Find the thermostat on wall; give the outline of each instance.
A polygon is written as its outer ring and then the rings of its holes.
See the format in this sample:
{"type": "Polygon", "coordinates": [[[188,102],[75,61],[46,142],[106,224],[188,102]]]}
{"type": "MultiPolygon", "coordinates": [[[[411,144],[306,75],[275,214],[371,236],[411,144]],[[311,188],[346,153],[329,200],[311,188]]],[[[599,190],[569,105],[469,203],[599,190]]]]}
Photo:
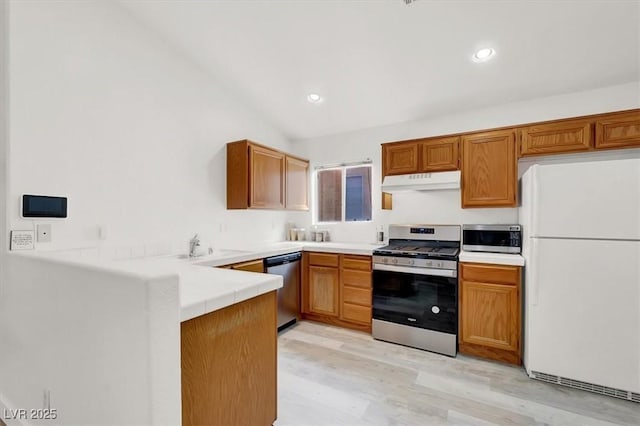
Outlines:
{"type": "Polygon", "coordinates": [[[22,216],[25,218],[67,218],[67,198],[63,197],[32,195],[23,194],[22,211],[22,216]]]}

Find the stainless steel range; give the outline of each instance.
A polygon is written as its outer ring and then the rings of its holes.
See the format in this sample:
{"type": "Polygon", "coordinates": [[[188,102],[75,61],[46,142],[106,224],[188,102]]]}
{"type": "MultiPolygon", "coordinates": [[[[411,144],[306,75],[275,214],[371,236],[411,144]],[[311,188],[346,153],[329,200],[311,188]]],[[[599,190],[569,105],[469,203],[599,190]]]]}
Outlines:
{"type": "Polygon", "coordinates": [[[389,245],[373,251],[373,309],[372,334],[374,338],[453,356],[457,354],[458,302],[458,254],[460,250],[461,230],[459,225],[389,225],[389,245]]]}

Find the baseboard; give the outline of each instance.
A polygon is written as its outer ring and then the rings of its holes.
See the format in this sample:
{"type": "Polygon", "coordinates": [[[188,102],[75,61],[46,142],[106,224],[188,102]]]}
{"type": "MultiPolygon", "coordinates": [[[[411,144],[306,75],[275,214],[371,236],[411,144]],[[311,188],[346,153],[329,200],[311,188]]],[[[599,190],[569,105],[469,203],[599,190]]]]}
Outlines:
{"type": "Polygon", "coordinates": [[[337,318],[314,314],[308,313],[302,313],[302,319],[314,321],[337,326],[365,332],[371,334],[371,324],[359,324],[341,320],[337,318]]]}
{"type": "Polygon", "coordinates": [[[466,355],[470,355],[482,358],[498,361],[509,363],[515,365],[522,365],[520,354],[514,352],[478,345],[466,343],[459,343],[459,352],[466,355]]]}

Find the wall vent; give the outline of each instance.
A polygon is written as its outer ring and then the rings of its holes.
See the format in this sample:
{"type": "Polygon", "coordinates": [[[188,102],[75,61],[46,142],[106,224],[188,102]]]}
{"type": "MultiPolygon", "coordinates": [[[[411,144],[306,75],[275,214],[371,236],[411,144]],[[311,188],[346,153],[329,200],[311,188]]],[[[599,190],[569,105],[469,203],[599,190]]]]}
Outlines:
{"type": "Polygon", "coordinates": [[[572,388],[591,392],[640,403],[640,394],[628,391],[590,383],[576,380],[559,376],[552,375],[536,371],[532,371],[531,378],[550,383],[566,386],[572,388]]]}

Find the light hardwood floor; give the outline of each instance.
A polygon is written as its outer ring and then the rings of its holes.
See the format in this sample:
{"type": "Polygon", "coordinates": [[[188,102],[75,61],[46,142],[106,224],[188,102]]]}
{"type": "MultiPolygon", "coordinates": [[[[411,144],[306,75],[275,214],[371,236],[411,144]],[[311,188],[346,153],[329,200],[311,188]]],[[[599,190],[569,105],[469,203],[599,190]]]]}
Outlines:
{"type": "Polygon", "coordinates": [[[524,369],[459,355],[453,358],[375,340],[368,334],[305,321],[280,334],[278,358],[278,420],[275,426],[329,425],[539,425],[640,425],[640,404],[625,401],[528,379],[524,369]]]}

